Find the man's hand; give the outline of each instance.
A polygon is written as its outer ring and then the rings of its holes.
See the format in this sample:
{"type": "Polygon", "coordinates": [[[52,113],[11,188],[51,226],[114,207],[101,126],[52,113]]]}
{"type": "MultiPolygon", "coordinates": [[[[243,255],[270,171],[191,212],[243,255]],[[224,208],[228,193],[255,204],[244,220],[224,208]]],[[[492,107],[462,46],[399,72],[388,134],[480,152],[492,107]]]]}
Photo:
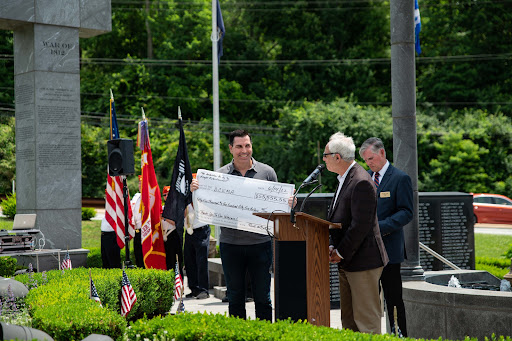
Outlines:
{"type": "Polygon", "coordinates": [[[197,179],[193,179],[190,186],[190,191],[193,192],[199,188],[198,180],[197,179]]]}
{"type": "Polygon", "coordinates": [[[337,255],[339,254],[337,252],[334,248],[334,246],[330,245],[329,248],[329,262],[332,263],[338,263],[341,261],[341,257],[337,255]]]}
{"type": "Polygon", "coordinates": [[[297,203],[297,198],[295,197],[294,199],[294,196],[290,196],[288,199],[288,204],[290,207],[294,207],[297,203]]]}

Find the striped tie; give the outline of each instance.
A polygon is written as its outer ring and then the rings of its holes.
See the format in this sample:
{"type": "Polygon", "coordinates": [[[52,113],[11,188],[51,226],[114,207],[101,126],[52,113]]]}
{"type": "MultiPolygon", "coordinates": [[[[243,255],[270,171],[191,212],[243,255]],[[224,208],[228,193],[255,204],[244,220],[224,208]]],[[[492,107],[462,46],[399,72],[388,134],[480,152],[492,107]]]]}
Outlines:
{"type": "Polygon", "coordinates": [[[374,182],[377,189],[379,186],[379,177],[380,175],[377,171],[374,176],[374,182]]]}

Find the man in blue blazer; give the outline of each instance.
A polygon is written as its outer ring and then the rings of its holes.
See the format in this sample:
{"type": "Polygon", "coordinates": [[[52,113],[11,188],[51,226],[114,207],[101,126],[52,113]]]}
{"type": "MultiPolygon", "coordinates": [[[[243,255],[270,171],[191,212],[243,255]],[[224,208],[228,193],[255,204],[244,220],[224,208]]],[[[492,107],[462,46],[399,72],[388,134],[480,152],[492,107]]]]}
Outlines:
{"type": "Polygon", "coordinates": [[[411,221],[413,216],[413,195],[411,179],[407,174],[392,166],[386,158],[386,153],[382,140],[376,137],[368,138],[361,146],[359,153],[370,168],[369,173],[374,181],[377,191],[377,213],[379,226],[382,238],[390,261],[384,268],[380,279],[384,293],[390,326],[394,327],[394,319],[393,314],[395,306],[397,310],[397,318],[398,326],[403,336],[407,337],[406,317],[404,303],[402,297],[402,285],[400,267],[406,257],[403,227],[411,221]]]}

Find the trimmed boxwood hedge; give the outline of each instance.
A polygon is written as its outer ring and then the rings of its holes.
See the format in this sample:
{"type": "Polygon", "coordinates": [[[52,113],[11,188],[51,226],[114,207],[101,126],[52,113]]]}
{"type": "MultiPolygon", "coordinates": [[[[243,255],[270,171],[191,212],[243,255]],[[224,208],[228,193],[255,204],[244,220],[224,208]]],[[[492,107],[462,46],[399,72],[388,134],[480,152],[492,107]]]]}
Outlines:
{"type": "MultiPolygon", "coordinates": [[[[107,335],[116,340],[122,340],[126,330],[127,320],[135,320],[145,317],[164,315],[169,311],[174,299],[174,272],[150,269],[126,269],[127,275],[137,296],[137,301],[125,320],[120,314],[120,301],[122,270],[118,269],[92,269],[78,268],[70,270],[53,270],[46,273],[48,283],[29,291],[25,301],[32,319],[32,327],[46,332],[56,340],[80,340],[93,333],[107,335]],[[89,298],[89,269],[90,271],[103,307],[89,298]]],[[[25,274],[15,278],[26,285],[29,281],[29,276],[25,274]]],[[[38,283],[42,283],[42,273],[31,274],[38,283]]]]}

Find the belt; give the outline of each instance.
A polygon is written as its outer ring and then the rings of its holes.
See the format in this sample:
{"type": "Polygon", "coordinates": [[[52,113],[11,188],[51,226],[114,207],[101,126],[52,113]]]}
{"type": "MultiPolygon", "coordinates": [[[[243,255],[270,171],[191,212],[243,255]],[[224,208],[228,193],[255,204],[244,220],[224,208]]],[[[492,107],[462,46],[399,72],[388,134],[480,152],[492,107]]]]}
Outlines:
{"type": "Polygon", "coordinates": [[[112,231],[101,231],[101,235],[109,234],[114,233],[116,232],[112,231]]]}

